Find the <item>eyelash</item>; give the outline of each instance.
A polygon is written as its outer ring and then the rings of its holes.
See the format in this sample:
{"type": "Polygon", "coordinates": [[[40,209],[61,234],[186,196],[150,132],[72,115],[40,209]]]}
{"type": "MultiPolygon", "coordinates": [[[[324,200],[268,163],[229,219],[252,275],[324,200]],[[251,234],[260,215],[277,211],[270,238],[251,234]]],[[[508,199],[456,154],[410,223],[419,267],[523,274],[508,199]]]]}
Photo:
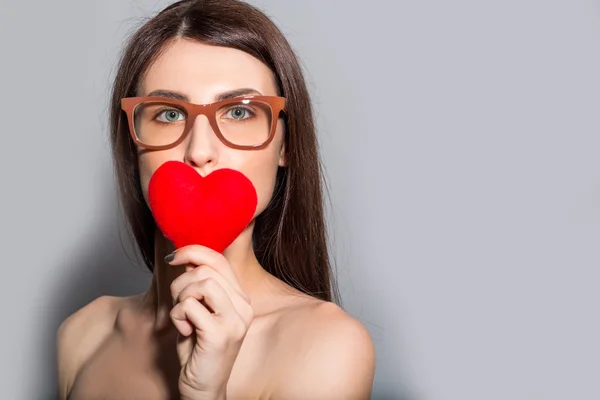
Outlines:
{"type": "Polygon", "coordinates": [[[233,110],[237,109],[241,109],[244,110],[250,114],[251,115],[247,118],[243,118],[246,119],[248,119],[254,117],[255,115],[255,113],[250,108],[237,105],[239,106],[235,106],[227,110],[226,114],[233,110]]]}
{"type": "MultiPolygon", "coordinates": [[[[153,118],[153,120],[157,120],[158,117],[164,113],[168,111],[174,111],[179,113],[180,114],[185,116],[185,113],[182,111],[178,109],[174,108],[169,108],[166,107],[162,108],[156,112],[153,118]]],[[[156,122],[167,124],[171,122],[158,121],[156,122]]]]}

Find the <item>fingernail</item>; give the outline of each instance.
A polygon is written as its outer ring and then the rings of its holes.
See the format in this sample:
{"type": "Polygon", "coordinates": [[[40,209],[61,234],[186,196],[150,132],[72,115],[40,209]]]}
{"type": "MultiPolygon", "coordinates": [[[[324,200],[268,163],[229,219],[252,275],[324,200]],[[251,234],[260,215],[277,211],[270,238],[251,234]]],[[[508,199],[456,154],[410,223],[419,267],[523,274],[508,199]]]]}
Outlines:
{"type": "Polygon", "coordinates": [[[175,251],[169,254],[164,258],[165,260],[165,262],[169,263],[174,260],[175,255],[175,251]]]}

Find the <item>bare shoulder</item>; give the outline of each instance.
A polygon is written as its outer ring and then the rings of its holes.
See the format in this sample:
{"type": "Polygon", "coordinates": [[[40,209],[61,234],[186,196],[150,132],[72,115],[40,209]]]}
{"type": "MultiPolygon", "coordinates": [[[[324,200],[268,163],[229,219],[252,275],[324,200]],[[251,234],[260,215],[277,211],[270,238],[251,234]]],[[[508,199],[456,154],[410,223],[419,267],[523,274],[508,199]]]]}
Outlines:
{"type": "Polygon", "coordinates": [[[102,296],[89,303],[75,312],[62,322],[58,330],[56,339],[59,388],[59,399],[66,399],[71,386],[80,368],[85,362],[96,350],[113,329],[115,317],[125,298],[102,296]]]}
{"type": "Polygon", "coordinates": [[[278,381],[278,386],[274,398],[350,399],[369,399],[373,383],[375,367],[375,349],[369,332],[363,324],[334,303],[313,299],[305,299],[297,302],[297,306],[290,307],[280,321],[280,335],[285,337],[288,350],[283,374],[278,381]]]}

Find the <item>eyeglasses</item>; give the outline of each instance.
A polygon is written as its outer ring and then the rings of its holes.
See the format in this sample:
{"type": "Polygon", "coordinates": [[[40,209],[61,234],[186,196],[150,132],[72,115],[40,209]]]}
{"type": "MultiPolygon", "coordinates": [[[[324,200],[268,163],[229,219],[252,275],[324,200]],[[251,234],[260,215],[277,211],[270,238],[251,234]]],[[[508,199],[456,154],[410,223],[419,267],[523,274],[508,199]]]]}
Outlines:
{"type": "Polygon", "coordinates": [[[286,98],[275,96],[259,96],[249,95],[229,99],[208,104],[194,104],[181,100],[155,96],[145,97],[130,97],[121,99],[121,108],[127,114],[130,133],[134,142],[144,148],[151,150],[162,150],[174,147],[181,143],[189,133],[197,116],[202,114],[206,116],[214,132],[223,143],[231,148],[243,150],[257,150],[265,148],[273,140],[280,112],[285,112],[286,98]]]}

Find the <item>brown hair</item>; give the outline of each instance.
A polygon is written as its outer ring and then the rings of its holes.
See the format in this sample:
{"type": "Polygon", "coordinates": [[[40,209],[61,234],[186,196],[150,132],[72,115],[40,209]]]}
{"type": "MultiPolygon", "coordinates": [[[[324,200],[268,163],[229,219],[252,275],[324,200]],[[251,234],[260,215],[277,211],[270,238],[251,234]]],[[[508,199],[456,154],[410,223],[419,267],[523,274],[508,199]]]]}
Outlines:
{"type": "Polygon", "coordinates": [[[286,167],[279,167],[272,200],[264,212],[256,218],[253,234],[253,246],[259,262],[268,272],[301,291],[324,300],[340,303],[339,293],[329,257],[323,205],[323,177],[310,98],[298,59],[282,33],[260,9],[238,0],[182,0],[171,4],[147,22],[131,35],[122,51],[111,94],[110,115],[110,137],[115,171],[121,204],[127,218],[129,231],[134,237],[144,262],[152,272],[154,265],[154,233],[157,228],[151,212],[143,198],[139,177],[137,153],[120,106],[120,99],[137,95],[137,88],[146,71],[171,41],[181,38],[193,39],[208,44],[233,48],[243,51],[259,59],[272,70],[276,78],[278,95],[286,97],[287,113],[285,124],[286,167]]]}

